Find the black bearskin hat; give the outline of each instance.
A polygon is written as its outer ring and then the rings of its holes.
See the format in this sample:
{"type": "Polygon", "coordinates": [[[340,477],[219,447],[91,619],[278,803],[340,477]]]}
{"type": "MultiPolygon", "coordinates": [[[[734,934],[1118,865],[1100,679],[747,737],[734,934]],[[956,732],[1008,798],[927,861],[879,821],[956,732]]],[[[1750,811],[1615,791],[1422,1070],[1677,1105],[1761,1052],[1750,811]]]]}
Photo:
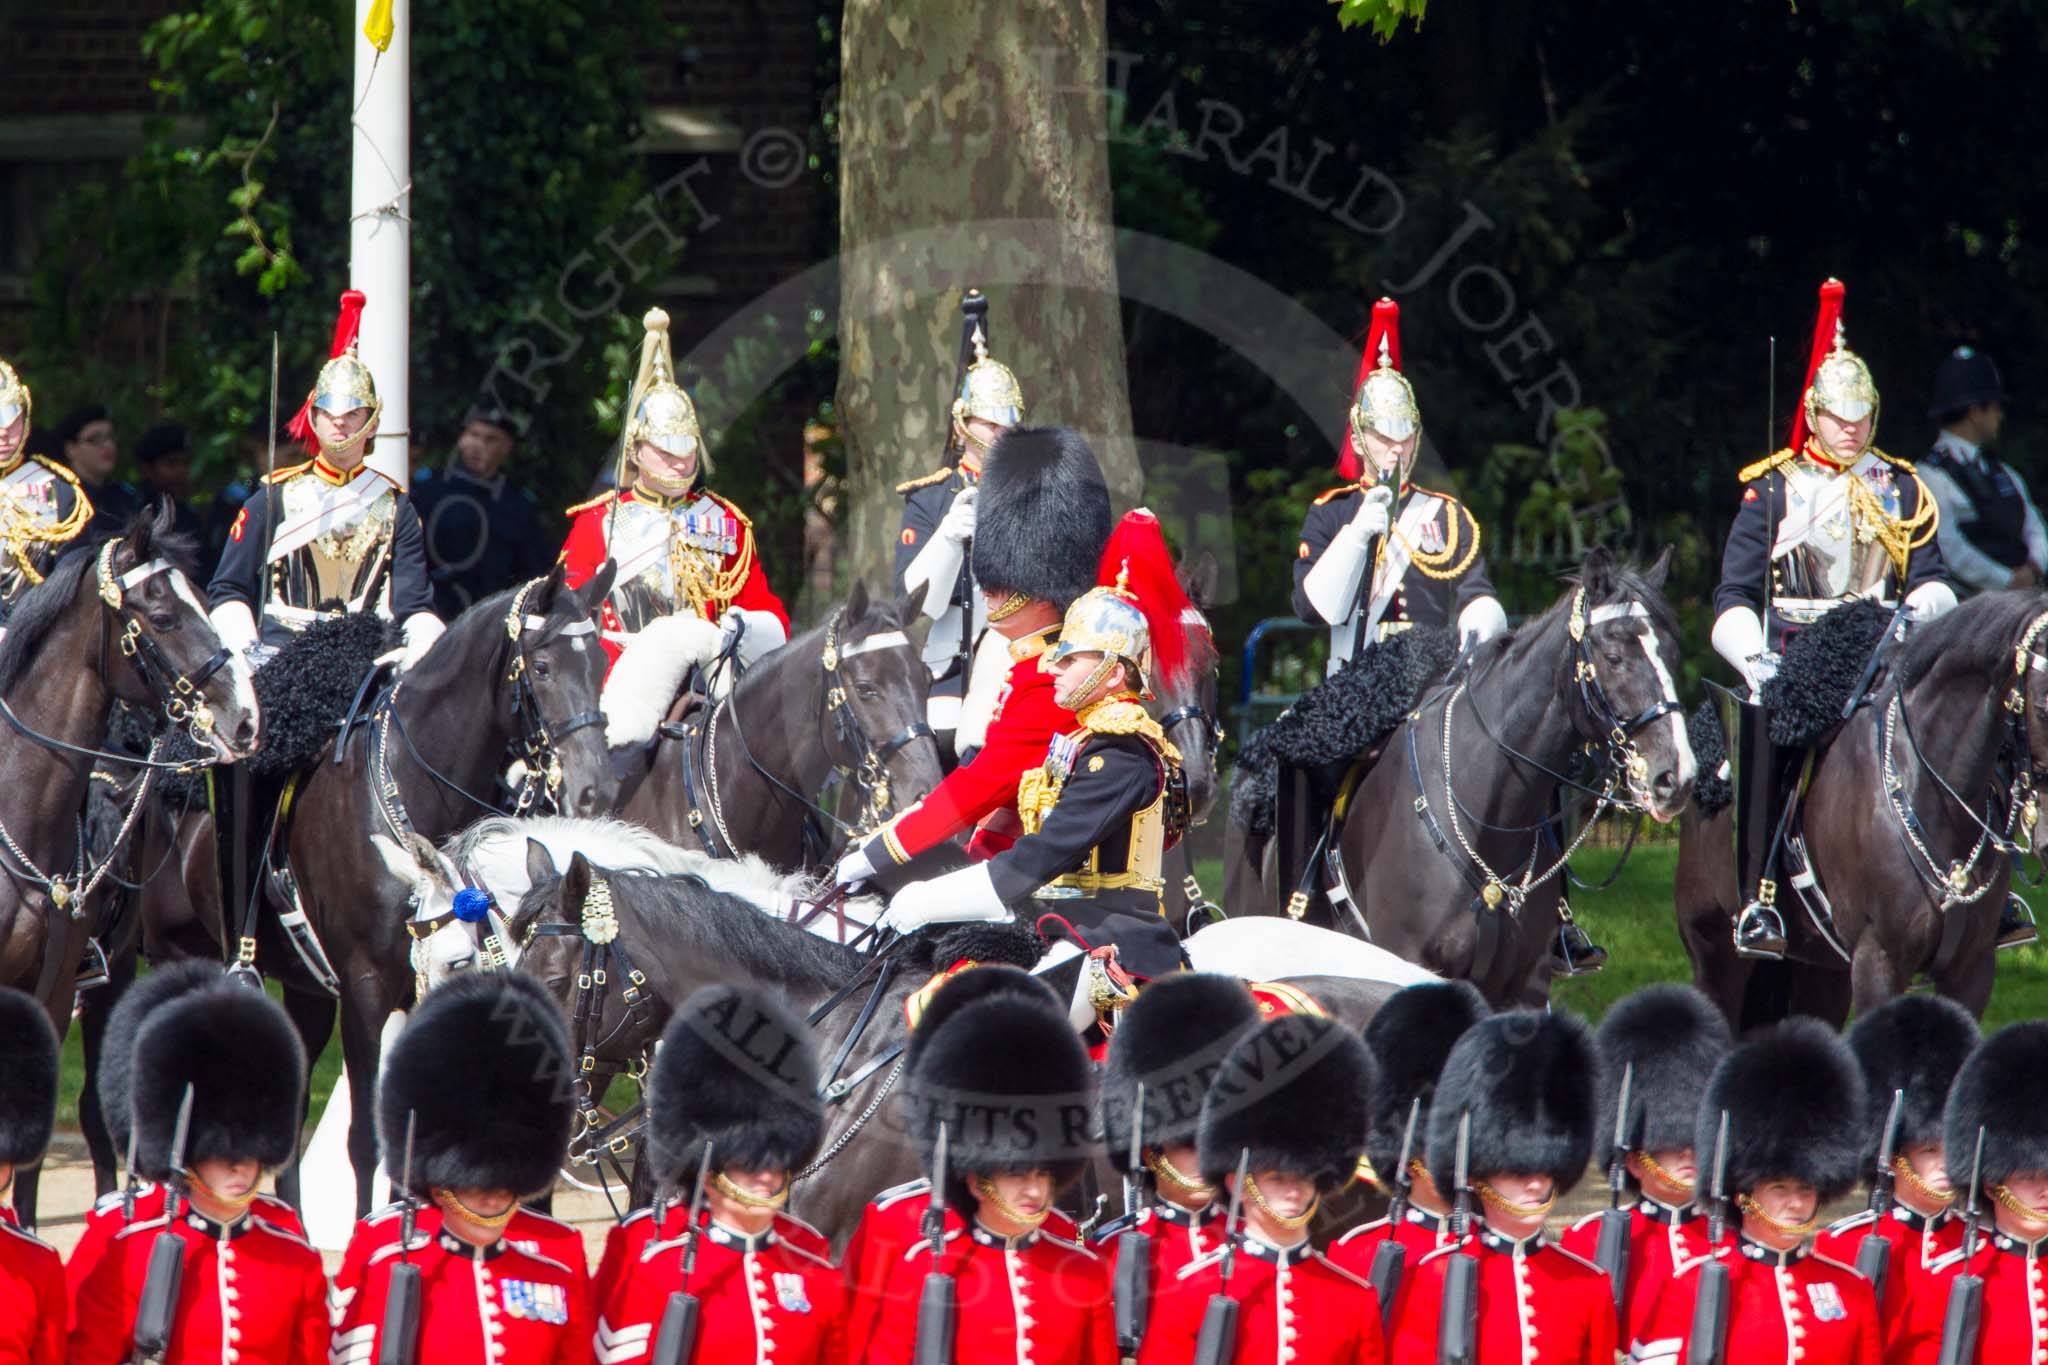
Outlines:
{"type": "Polygon", "coordinates": [[[1102,1113],[1110,1163],[1122,1174],[1135,1174],[1128,1164],[1137,1086],[1146,1087],[1140,1140],[1149,1149],[1197,1142],[1202,1104],[1213,1079],[1235,1042],[1261,1019],[1257,1006],[1239,978],[1210,973],[1175,973],[1151,984],[1123,1011],[1109,1042],[1102,1084],[1102,1113]]]}
{"type": "Polygon", "coordinates": [[[969,1005],[992,997],[1014,997],[1063,1013],[1063,1004],[1044,981],[1017,967],[1004,964],[982,964],[953,973],[924,1001],[911,1029],[904,1056],[906,1074],[915,1070],[926,1044],[952,1016],[969,1005]]]}
{"type": "Polygon", "coordinates": [[[1617,1002],[1606,1014],[1595,1036],[1602,1074],[1595,1134],[1603,1155],[1614,1132],[1623,1078],[1632,1064],[1630,1110],[1625,1129],[1627,1151],[1652,1152],[1692,1147],[1700,1087],[1733,1045],[1727,1021],[1716,1006],[1692,986],[1661,984],[1642,989],[1617,1002]]]}
{"type": "Polygon", "coordinates": [[[1113,526],[1107,484],[1095,453],[1078,433],[1063,427],[1018,427],[1004,433],[991,445],[981,472],[972,553],[972,572],[980,587],[1052,602],[1062,613],[1077,598],[1096,585],[1099,563],[1113,526]]]}
{"type": "Polygon", "coordinates": [[[435,1189],[508,1190],[525,1197],[550,1187],[566,1155],[574,1113],[572,1062],[566,1023],[559,1007],[537,980],[516,972],[463,975],[429,992],[387,1054],[377,1093],[377,1127],[385,1169],[401,1182],[409,1113],[416,1116],[410,1189],[423,1197],[435,1189]]]}
{"type": "MultiPolygon", "coordinates": [[[[1037,1169],[1051,1170],[1057,1187],[1064,1188],[1078,1178],[1092,1154],[1092,1068],[1085,1050],[1061,1009],[1025,993],[999,992],[952,1010],[929,1029],[915,1069],[907,1069],[904,1090],[912,1138],[929,1169],[942,1123],[948,1134],[948,1198],[957,1208],[969,1205],[967,1177],[1037,1169]]],[[[957,981],[995,969],[976,969],[961,974],[957,981]]]]}
{"type": "Polygon", "coordinates": [[[1374,1061],[1361,1039],[1335,1020],[1311,1015],[1293,1014],[1270,1019],[1239,1038],[1213,1079],[1201,1109],[1198,1137],[1198,1160],[1203,1179],[1216,1183],[1238,1168],[1241,1154],[1249,1151],[1249,1170],[1275,1169],[1312,1178],[1320,1193],[1332,1193],[1353,1178],[1363,1146],[1374,1086],[1374,1061]]]}
{"type": "Polygon", "coordinates": [[[34,997],[13,988],[0,988],[0,1165],[29,1166],[38,1161],[49,1143],[53,1127],[59,1074],[58,1039],[46,1013],[34,997]]]}
{"type": "Polygon", "coordinates": [[[223,981],[224,973],[219,963],[205,959],[191,959],[157,967],[122,990],[110,1014],[103,1038],[95,1088],[105,1123],[118,1158],[125,1160],[130,1128],[130,1081],[134,1043],[145,1019],[156,1010],[183,995],[223,981]]]}
{"type": "Polygon", "coordinates": [[[1409,985],[1386,1000],[1365,1025],[1362,1037],[1378,1065],[1366,1146],[1368,1160],[1384,1187],[1396,1179],[1402,1141],[1413,1102],[1421,1101],[1412,1160],[1425,1158],[1430,1112],[1443,1066],[1458,1038],[1492,1012],[1482,994],[1469,981],[1457,980],[1409,985]]]}
{"type": "Polygon", "coordinates": [[[1816,1187],[1822,1204],[1840,1197],[1854,1187],[1863,1168],[1865,1090],[1862,1074],[1846,1043],[1830,1027],[1810,1017],[1793,1017],[1753,1035],[1724,1058],[1711,1077],[1696,1115],[1695,1148],[1703,1172],[1711,1169],[1721,1111],[1728,1111],[1727,1189],[1732,1196],[1774,1179],[1798,1180],[1816,1187]]]}
{"type": "Polygon", "coordinates": [[[1983,1041],[1966,1061],[1951,1090],[1945,1116],[1947,1161],[1951,1180],[1958,1192],[1967,1189],[1979,1128],[1984,1134],[1981,1182],[1986,1189],[2004,1183],[2015,1175],[2048,1170],[2048,1021],[2036,1020],[2008,1026],[1983,1041]]]}
{"type": "Polygon", "coordinates": [[[1473,1026],[1457,1041],[1445,1063],[1429,1113],[1427,1165],[1439,1190],[1454,1192],[1455,1157],[1461,1116],[1469,1111],[1471,1118],[1469,1175],[1475,1181],[1497,1172],[1549,1174],[1559,1196],[1569,1192],[1585,1174],[1592,1153],[1598,1061],[1590,1031],[1575,1014],[1518,1011],[1496,1015],[1473,1026]]]}
{"type": "Polygon", "coordinates": [[[192,1087],[193,1103],[185,1165],[208,1159],[235,1161],[254,1157],[264,1168],[283,1168],[297,1155],[307,1063],[297,1033],[282,1008],[262,992],[215,975],[216,981],[179,995],[147,1014],[132,1045],[129,1111],[135,1129],[136,1173],[160,1182],[170,1177],[176,1119],[187,1087],[192,1087]]]}
{"type": "Polygon", "coordinates": [[[1861,1067],[1866,1086],[1867,1109],[1863,1119],[1864,1165],[1873,1171],[1895,1092],[1903,1092],[1900,1128],[1894,1152],[1902,1153],[1911,1145],[1942,1143],[1944,1114],[1951,1086],[1981,1037],[1976,1020],[1965,1008],[1944,996],[1900,995],[1859,1017],[1847,1034],[1847,1043],[1861,1067]]]}
{"type": "Polygon", "coordinates": [[[650,1113],[656,1179],[671,1188],[688,1189],[701,1163],[703,1141],[710,1141],[713,1169],[796,1171],[811,1159],[823,1138],[824,1112],[818,1092],[819,1069],[809,1028],[775,996],[757,988],[720,985],[698,990],[678,1009],[666,1029],[653,1067],[650,1113]]]}

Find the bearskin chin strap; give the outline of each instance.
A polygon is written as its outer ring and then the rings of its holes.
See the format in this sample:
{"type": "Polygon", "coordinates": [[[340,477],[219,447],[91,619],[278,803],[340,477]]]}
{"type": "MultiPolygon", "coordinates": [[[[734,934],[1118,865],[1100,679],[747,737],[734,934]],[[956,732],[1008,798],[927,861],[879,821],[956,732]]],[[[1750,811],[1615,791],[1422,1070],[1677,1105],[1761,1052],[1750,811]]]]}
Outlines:
{"type": "Polygon", "coordinates": [[[999,1193],[992,1179],[985,1175],[976,1175],[972,1181],[975,1192],[994,1206],[1001,1215],[1018,1224],[1031,1228],[1036,1228],[1046,1221],[1052,1211],[1050,1205],[1035,1214],[1025,1214],[1008,1203],[999,1193]]]}
{"type": "Polygon", "coordinates": [[[1892,1168],[1895,1175],[1909,1184],[1924,1198],[1939,1205],[1952,1205],[1958,1197],[1953,1190],[1945,1193],[1934,1189],[1924,1181],[1903,1154],[1894,1154],[1892,1168]]]}
{"type": "Polygon", "coordinates": [[[1012,591],[1004,601],[986,612],[985,620],[991,624],[1003,621],[1015,615],[1033,600],[1027,595],[1018,591],[1012,591]]]}
{"type": "Polygon", "coordinates": [[[2038,1208],[2027,1204],[2018,1199],[2006,1185],[2000,1183],[1989,1187],[1991,1195],[2001,1206],[2017,1216],[2038,1223],[2048,1223],[2048,1209],[2038,1208]]]}
{"type": "Polygon", "coordinates": [[[780,1189],[773,1195],[765,1197],[755,1195],[741,1189],[731,1181],[722,1170],[713,1175],[713,1186],[725,1197],[742,1206],[754,1209],[780,1210],[786,1205],[790,1196],[790,1187],[786,1178],[780,1189]]]}
{"type": "Polygon", "coordinates": [[[1631,1153],[1652,1176],[1689,1196],[1697,1192],[1697,1181],[1681,1179],[1662,1167],[1648,1151],[1636,1151],[1631,1153]]]}
{"type": "Polygon", "coordinates": [[[203,1191],[208,1198],[233,1211],[233,1218],[238,1218],[259,1198],[260,1190],[254,1187],[240,1196],[229,1196],[221,1194],[196,1173],[189,1173],[188,1178],[191,1184],[203,1191]]]}
{"type": "Polygon", "coordinates": [[[1172,1184],[1194,1196],[1214,1199],[1218,1192],[1218,1187],[1199,1178],[1186,1175],[1170,1162],[1162,1150],[1154,1149],[1145,1157],[1145,1166],[1157,1178],[1172,1184]]]}
{"type": "MultiPolygon", "coordinates": [[[[1812,1234],[1820,1225],[1818,1215],[1802,1223],[1796,1224],[1783,1223],[1767,1214],[1751,1194],[1744,1193],[1737,1198],[1738,1207],[1746,1214],[1752,1216],[1779,1235],[1796,1238],[1804,1238],[1812,1234]]],[[[2048,1218],[2048,1214],[2042,1214],[2043,1218],[2048,1218]]]]}
{"type": "Polygon", "coordinates": [[[1502,1210],[1510,1216],[1521,1219],[1530,1219],[1547,1216],[1558,1200],[1554,1187],[1550,1197],[1535,1205],[1522,1205],[1508,1199],[1486,1181],[1474,1181],[1474,1188],[1484,1201],[1502,1210]]]}
{"type": "Polygon", "coordinates": [[[1320,1202],[1320,1195],[1315,1196],[1300,1214],[1291,1216],[1280,1215],[1268,1203],[1253,1176],[1248,1173],[1244,1176],[1245,1194],[1255,1204],[1276,1224],[1289,1230],[1297,1230],[1307,1225],[1317,1212],[1320,1202]]]}
{"type": "Polygon", "coordinates": [[[498,1231],[506,1227],[518,1211],[519,1206],[516,1199],[501,1213],[488,1216],[472,1211],[452,1190],[438,1189],[433,1192],[434,1202],[446,1212],[452,1212],[485,1230],[498,1231]]]}

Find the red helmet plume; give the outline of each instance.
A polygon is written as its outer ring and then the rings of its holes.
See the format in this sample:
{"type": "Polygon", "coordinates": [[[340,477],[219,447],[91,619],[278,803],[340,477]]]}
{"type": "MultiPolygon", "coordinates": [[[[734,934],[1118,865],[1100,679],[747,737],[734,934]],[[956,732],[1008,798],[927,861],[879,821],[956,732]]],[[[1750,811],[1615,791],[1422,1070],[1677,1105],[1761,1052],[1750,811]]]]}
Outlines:
{"type": "MultiPolygon", "coordinates": [[[[338,318],[329,353],[328,362],[353,353],[358,344],[361,314],[366,304],[366,296],[359,290],[349,289],[340,294],[338,318]]],[[[318,381],[288,425],[288,434],[303,443],[310,452],[318,454],[321,448],[311,424],[311,411],[320,390],[318,381]]],[[[327,366],[323,365],[321,375],[327,374],[327,366]]]]}
{"type": "MultiPolygon", "coordinates": [[[[1380,365],[1383,347],[1388,365],[1396,371],[1401,369],[1398,304],[1384,296],[1374,304],[1367,340],[1350,396],[1353,401],[1368,377],[1380,365]]],[[[1345,444],[1338,463],[1339,476],[1348,481],[1357,481],[1364,469],[1363,452],[1358,449],[1356,434],[1347,426],[1345,444]]]]}
{"type": "Polygon", "coordinates": [[[1789,449],[1796,453],[1804,449],[1810,430],[1805,396],[1812,386],[1822,364],[1834,347],[1843,309],[1845,286],[1841,280],[1830,277],[1820,286],[1818,310],[1812,340],[1809,363],[1801,386],[1799,404],[1793,425],[1789,449]]]}
{"type": "Polygon", "coordinates": [[[1136,604],[1147,623],[1155,688],[1162,681],[1178,689],[1186,685],[1189,653],[1186,637],[1186,618],[1192,607],[1180,585],[1159,519],[1147,509],[1137,508],[1126,514],[1112,531],[1100,565],[1099,584],[1116,590],[1136,604]]]}

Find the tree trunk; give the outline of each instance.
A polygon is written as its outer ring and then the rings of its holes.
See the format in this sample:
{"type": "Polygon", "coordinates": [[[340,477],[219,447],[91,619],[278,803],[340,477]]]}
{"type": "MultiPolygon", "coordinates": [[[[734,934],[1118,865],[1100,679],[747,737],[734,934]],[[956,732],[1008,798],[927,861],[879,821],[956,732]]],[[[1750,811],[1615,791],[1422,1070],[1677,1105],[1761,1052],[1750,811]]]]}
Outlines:
{"type": "Polygon", "coordinates": [[[957,0],[845,0],[840,98],[841,258],[840,374],[837,392],[850,479],[845,534],[850,571],[876,582],[886,577],[901,515],[894,484],[938,467],[948,430],[962,290],[973,285],[989,295],[990,353],[1018,374],[1028,423],[1069,425],[1085,433],[1101,460],[1117,506],[1135,503],[1143,483],[1131,434],[1112,229],[1104,86],[1105,0],[1009,0],[1002,4],[964,4],[957,0]]]}

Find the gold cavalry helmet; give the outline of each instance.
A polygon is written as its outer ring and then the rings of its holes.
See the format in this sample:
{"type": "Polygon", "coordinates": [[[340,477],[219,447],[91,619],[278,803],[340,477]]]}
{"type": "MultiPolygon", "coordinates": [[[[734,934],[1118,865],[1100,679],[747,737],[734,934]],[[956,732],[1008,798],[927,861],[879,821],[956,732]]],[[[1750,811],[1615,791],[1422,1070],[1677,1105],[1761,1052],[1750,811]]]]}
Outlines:
{"type": "Polygon", "coordinates": [[[1006,366],[988,355],[984,333],[977,325],[973,338],[974,358],[965,371],[960,390],[952,408],[955,425],[964,434],[964,423],[971,418],[978,418],[1006,428],[1018,425],[1022,420],[1024,404],[1021,388],[1013,372],[1006,366]]]}
{"type": "Polygon", "coordinates": [[[1871,372],[1862,358],[1848,349],[1842,316],[1845,287],[1840,280],[1830,279],[1821,286],[1820,308],[1801,415],[1806,432],[1817,432],[1818,416],[1824,412],[1846,423],[1871,419],[1862,450],[1830,453],[1856,457],[1874,441],[1880,398],[1871,372]]]}
{"type": "MultiPolygon", "coordinates": [[[[669,334],[670,318],[664,310],[654,307],[645,314],[642,355],[631,398],[631,414],[624,430],[622,454],[626,459],[642,440],[671,455],[681,457],[700,449],[701,433],[697,413],[689,395],[675,382],[669,334]]],[[[700,454],[700,464],[707,469],[710,461],[700,454]]]]}
{"type": "Polygon", "coordinates": [[[1184,686],[1187,652],[1184,624],[1192,608],[1179,584],[1160,522],[1150,510],[1141,507],[1126,514],[1112,533],[1101,560],[1101,582],[1076,599],[1066,611],[1058,643],[1040,659],[1043,672],[1072,655],[1100,651],[1104,660],[1083,692],[1095,686],[1117,660],[1128,664],[1138,677],[1140,689],[1150,694],[1156,685],[1184,686]]]}
{"type": "MultiPolygon", "coordinates": [[[[1376,482],[1378,474],[1366,456],[1365,437],[1369,431],[1393,443],[1407,440],[1420,432],[1422,420],[1414,389],[1400,368],[1398,305],[1384,297],[1376,303],[1349,418],[1351,445],[1365,482],[1376,482]]],[[[1419,441],[1405,459],[1398,475],[1404,483],[1413,466],[1419,441]]]]}
{"type": "MultiPolygon", "coordinates": [[[[32,416],[32,396],[29,388],[7,361],[0,359],[0,430],[8,428],[18,417],[32,416]]],[[[23,434],[24,442],[28,433],[25,422],[23,434]]]]}
{"type": "Polygon", "coordinates": [[[350,450],[367,440],[383,407],[371,371],[358,353],[360,322],[367,298],[361,291],[349,289],[340,296],[337,322],[327,361],[321,367],[304,403],[289,425],[290,434],[316,452],[334,454],[350,450]],[[315,411],[338,417],[367,408],[372,415],[354,434],[331,447],[321,445],[310,422],[315,411]]]}

